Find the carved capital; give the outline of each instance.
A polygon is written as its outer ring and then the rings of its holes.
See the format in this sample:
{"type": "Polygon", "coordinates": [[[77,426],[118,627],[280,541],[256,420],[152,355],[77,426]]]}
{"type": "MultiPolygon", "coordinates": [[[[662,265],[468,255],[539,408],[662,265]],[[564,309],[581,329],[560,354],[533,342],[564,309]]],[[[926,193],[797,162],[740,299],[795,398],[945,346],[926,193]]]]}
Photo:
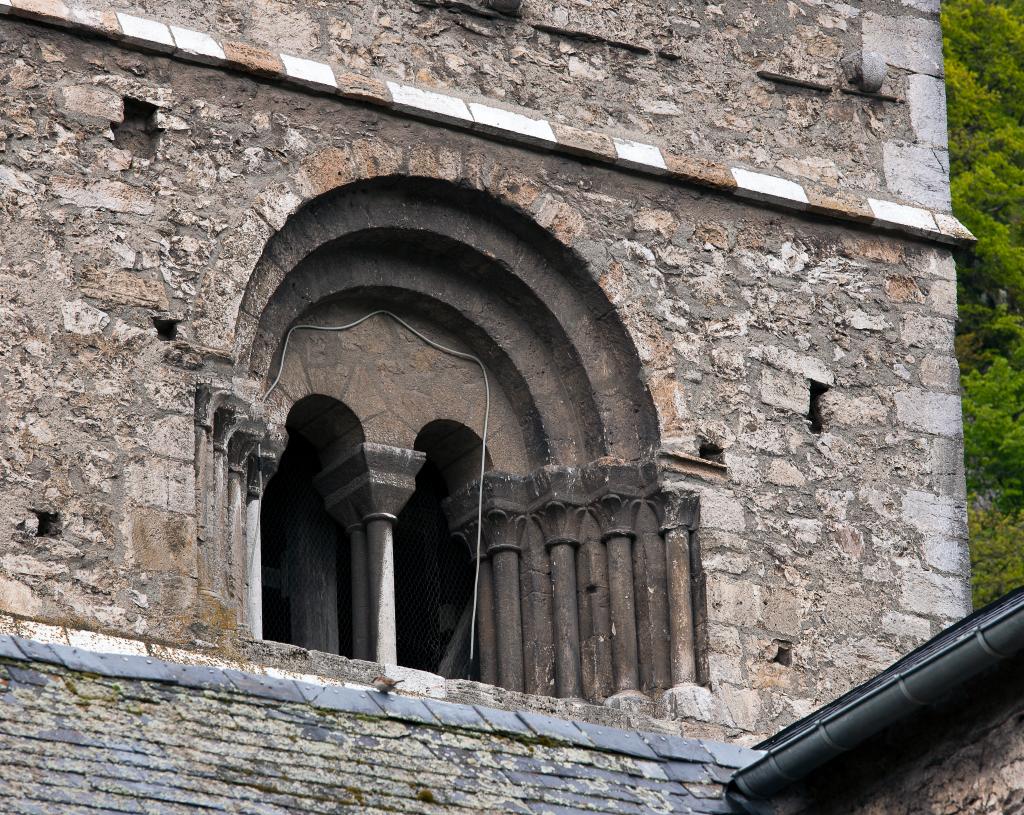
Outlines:
{"type": "Polygon", "coordinates": [[[588,510],[581,474],[578,469],[558,467],[544,467],[533,475],[528,481],[530,495],[533,499],[531,513],[541,527],[547,548],[562,544],[579,545],[581,527],[588,510]]]}
{"type": "Polygon", "coordinates": [[[691,492],[666,488],[659,488],[648,496],[647,500],[653,501],[658,516],[661,532],[665,533],[675,529],[684,529],[693,530],[697,528],[699,523],[699,496],[691,492]]]}
{"type": "Polygon", "coordinates": [[[327,511],[347,526],[351,525],[350,513],[352,508],[361,521],[373,516],[387,516],[396,517],[415,490],[415,477],[427,459],[425,453],[368,442],[359,445],[348,453],[325,465],[322,472],[314,479],[314,485],[324,498],[327,511]]]}
{"type": "MultiPolygon", "coordinates": [[[[526,479],[520,476],[494,471],[484,474],[482,497],[483,536],[487,544],[487,554],[507,549],[519,549],[520,534],[525,522],[525,513],[529,500],[526,479]]],[[[475,557],[476,537],[475,528],[481,501],[480,482],[476,481],[468,485],[442,503],[448,519],[450,528],[470,546],[471,555],[475,557]],[[464,530],[470,524],[474,527],[468,538],[464,530]]]]}
{"type": "Polygon", "coordinates": [[[602,460],[591,465],[584,470],[584,482],[593,511],[601,527],[603,541],[615,537],[635,538],[636,501],[644,495],[641,469],[637,464],[611,460],[602,460]]]}

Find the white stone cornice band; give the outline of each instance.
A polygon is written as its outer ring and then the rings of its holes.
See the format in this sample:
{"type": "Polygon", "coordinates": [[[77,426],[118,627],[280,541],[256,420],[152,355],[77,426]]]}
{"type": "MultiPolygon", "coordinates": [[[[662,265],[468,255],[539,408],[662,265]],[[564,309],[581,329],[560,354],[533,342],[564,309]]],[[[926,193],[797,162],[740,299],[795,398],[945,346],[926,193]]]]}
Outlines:
{"type": "Polygon", "coordinates": [[[58,0],[0,0],[0,14],[87,32],[191,62],[239,70],[308,89],[380,106],[434,122],[461,127],[492,137],[585,157],[646,174],[681,181],[779,207],[846,221],[852,221],[952,245],[972,244],[975,237],[952,215],[847,191],[835,190],[738,167],[722,165],[653,144],[552,123],[535,111],[516,111],[394,81],[336,71],[329,63],[224,40],[208,34],[117,11],[101,12],[79,10],[58,0]]]}

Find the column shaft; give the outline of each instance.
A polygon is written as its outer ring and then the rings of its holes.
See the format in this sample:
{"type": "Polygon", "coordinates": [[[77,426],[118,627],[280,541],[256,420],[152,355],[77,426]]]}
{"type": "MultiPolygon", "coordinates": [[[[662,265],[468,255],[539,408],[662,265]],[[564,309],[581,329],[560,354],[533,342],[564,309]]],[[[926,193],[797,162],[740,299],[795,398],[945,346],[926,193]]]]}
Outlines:
{"type": "Polygon", "coordinates": [[[247,599],[241,590],[248,578],[245,556],[246,546],[244,499],[247,491],[242,472],[231,469],[228,474],[227,507],[226,557],[221,567],[227,577],[227,594],[236,603],[236,615],[242,617],[247,599]]]}
{"type": "Polygon", "coordinates": [[[376,661],[383,664],[398,665],[394,580],[393,528],[394,516],[377,514],[368,516],[366,524],[367,538],[371,564],[371,585],[374,596],[376,613],[374,617],[375,653],[376,661]]]}
{"type": "Polygon", "coordinates": [[[683,527],[665,531],[666,566],[667,570],[670,631],[670,654],[672,685],[695,682],[696,670],[690,560],[689,531],[683,527]]]}
{"type": "Polygon", "coordinates": [[[614,683],[615,692],[639,690],[638,656],[632,546],[632,539],[626,536],[610,536],[606,543],[609,579],[609,600],[612,625],[612,648],[614,683]]]}
{"type": "Polygon", "coordinates": [[[573,697],[582,698],[582,685],[580,669],[580,655],[576,568],[575,559],[575,542],[557,541],[550,548],[551,568],[554,605],[556,695],[561,698],[573,697]]]}
{"type": "Polygon", "coordinates": [[[263,638],[262,619],[262,563],[260,525],[261,499],[251,497],[246,506],[246,523],[245,527],[246,543],[246,597],[247,623],[253,638],[258,640],[263,638]]]}
{"type": "Polygon", "coordinates": [[[492,685],[498,684],[498,669],[494,591],[491,559],[485,558],[480,561],[477,615],[477,640],[480,665],[480,677],[482,682],[492,685]]]}
{"type": "Polygon", "coordinates": [[[371,637],[371,610],[376,606],[371,604],[371,582],[369,570],[366,533],[363,526],[361,523],[348,526],[347,532],[350,552],[351,574],[351,593],[353,658],[371,661],[374,657],[373,641],[371,637]]]}
{"type": "Polygon", "coordinates": [[[498,684],[508,690],[523,691],[525,687],[519,564],[519,552],[511,549],[496,551],[492,556],[496,601],[498,684]]]}

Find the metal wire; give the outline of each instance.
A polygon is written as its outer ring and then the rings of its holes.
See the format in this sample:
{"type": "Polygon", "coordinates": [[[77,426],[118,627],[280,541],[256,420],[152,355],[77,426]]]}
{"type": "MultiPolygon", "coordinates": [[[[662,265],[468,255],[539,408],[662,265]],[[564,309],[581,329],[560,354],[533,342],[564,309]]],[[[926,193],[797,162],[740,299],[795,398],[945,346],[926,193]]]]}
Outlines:
{"type": "Polygon", "coordinates": [[[293,333],[300,330],[327,332],[340,332],[349,330],[378,315],[391,318],[428,345],[446,354],[475,363],[480,367],[485,389],[485,408],[482,433],[481,457],[477,515],[476,557],[470,635],[470,663],[473,659],[475,644],[475,628],[477,612],[482,541],[482,511],[484,487],[483,481],[486,470],[487,445],[491,399],[489,381],[484,363],[476,356],[443,345],[429,338],[392,312],[385,310],[376,310],[350,323],[336,326],[320,326],[308,324],[302,324],[291,327],[286,335],[282,350],[278,373],[263,398],[264,403],[277,387],[283,374],[290,340],[293,333]]]}

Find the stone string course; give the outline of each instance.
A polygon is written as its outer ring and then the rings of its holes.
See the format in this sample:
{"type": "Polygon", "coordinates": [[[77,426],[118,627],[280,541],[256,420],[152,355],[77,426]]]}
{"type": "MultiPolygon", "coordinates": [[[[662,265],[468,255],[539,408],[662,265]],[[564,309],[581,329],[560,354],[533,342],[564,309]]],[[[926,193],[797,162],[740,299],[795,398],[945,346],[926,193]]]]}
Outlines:
{"type": "Polygon", "coordinates": [[[181,60],[232,69],[351,100],[379,106],[438,123],[466,128],[484,135],[558,151],[652,175],[664,177],[785,208],[846,221],[852,221],[952,245],[969,245],[974,236],[952,215],[923,208],[710,162],[660,146],[549,122],[538,111],[516,111],[402,83],[339,71],[326,63],[284,53],[276,53],[244,43],[218,39],[214,35],[116,11],[102,12],[82,11],[57,0],[0,0],[0,13],[98,35],[142,49],[169,54],[181,60]]]}

